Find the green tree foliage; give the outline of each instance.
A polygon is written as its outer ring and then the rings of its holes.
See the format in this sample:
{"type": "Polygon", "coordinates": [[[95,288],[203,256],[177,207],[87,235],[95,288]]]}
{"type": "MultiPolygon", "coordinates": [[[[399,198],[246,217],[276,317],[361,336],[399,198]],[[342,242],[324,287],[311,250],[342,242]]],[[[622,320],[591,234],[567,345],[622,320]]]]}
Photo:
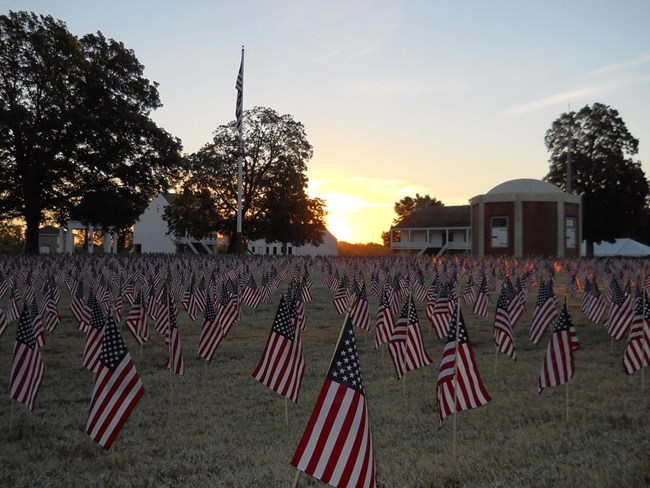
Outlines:
{"type": "Polygon", "coordinates": [[[165,209],[163,216],[167,223],[169,228],[174,230],[173,234],[179,237],[190,236],[197,240],[216,233],[220,227],[220,220],[219,215],[216,211],[211,192],[206,187],[200,187],[194,190],[186,186],[180,193],[174,196],[170,204],[165,209]]]}
{"type": "MultiPolygon", "coordinates": [[[[444,206],[444,203],[435,198],[427,194],[423,196],[416,193],[415,197],[407,196],[394,203],[394,211],[396,216],[393,220],[393,225],[397,225],[403,221],[407,217],[411,215],[416,209],[433,206],[444,206]]],[[[390,231],[385,231],[381,233],[382,241],[385,247],[390,247],[390,231]]]]}
{"type": "Polygon", "coordinates": [[[585,106],[577,112],[564,113],[554,121],[545,136],[545,144],[550,153],[550,170],[545,179],[563,189],[567,190],[567,156],[570,146],[571,176],[571,190],[582,197],[583,213],[583,237],[591,248],[594,242],[611,241],[620,237],[639,237],[643,226],[647,197],[649,189],[648,182],[639,162],[631,159],[638,151],[638,140],[632,136],[617,111],[601,103],[596,103],[591,106],[585,106]]]}
{"type": "Polygon", "coordinates": [[[20,217],[26,222],[26,253],[38,253],[38,228],[45,215],[59,221],[70,219],[73,209],[80,206],[87,192],[115,192],[130,199],[134,207],[141,211],[156,193],[168,187],[168,182],[178,175],[181,146],[179,141],[157,126],[148,115],[161,105],[156,84],[143,77],[143,68],[134,53],[121,43],[97,33],[78,38],[70,33],[64,23],[51,17],[24,12],[11,12],[0,17],[0,161],[0,212],[6,217],[20,217]]]}
{"type": "Polygon", "coordinates": [[[0,253],[16,253],[22,251],[24,244],[24,235],[23,228],[19,225],[0,220],[0,253]]]}
{"type": "MultiPolygon", "coordinates": [[[[290,243],[297,246],[307,244],[322,244],[325,214],[323,201],[317,198],[310,199],[307,194],[307,164],[313,153],[302,124],[289,115],[281,115],[269,108],[256,107],[244,112],[244,145],[242,199],[242,233],[244,241],[263,238],[270,242],[290,243]]],[[[175,200],[166,208],[164,217],[172,234],[181,236],[190,231],[196,238],[208,231],[217,231],[227,236],[232,246],[236,226],[237,204],[238,138],[234,121],[216,128],[212,142],[188,157],[189,173],[183,184],[184,198],[175,200]],[[191,215],[184,214],[188,206],[195,208],[211,223],[205,228],[193,225],[191,215]],[[207,193],[211,198],[204,198],[207,193]]]]}

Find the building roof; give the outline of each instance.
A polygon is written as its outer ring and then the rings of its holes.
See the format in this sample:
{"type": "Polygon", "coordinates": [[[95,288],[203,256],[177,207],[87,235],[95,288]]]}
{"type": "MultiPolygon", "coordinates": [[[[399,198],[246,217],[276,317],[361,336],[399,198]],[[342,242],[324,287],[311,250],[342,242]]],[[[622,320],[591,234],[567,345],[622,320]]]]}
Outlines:
{"type": "Polygon", "coordinates": [[[404,228],[434,228],[439,227],[443,228],[460,227],[470,227],[471,223],[471,207],[467,205],[459,206],[431,206],[418,209],[404,219],[401,223],[393,227],[397,229],[404,228]]]}
{"type": "Polygon", "coordinates": [[[522,178],[520,179],[515,179],[504,182],[491,189],[487,194],[493,195],[497,194],[540,193],[548,194],[549,193],[563,193],[562,190],[555,185],[550,183],[534,179],[522,178]]]}
{"type": "Polygon", "coordinates": [[[39,235],[43,236],[48,235],[54,235],[58,236],[59,234],[59,229],[60,228],[49,225],[42,227],[39,230],[39,235]]]}

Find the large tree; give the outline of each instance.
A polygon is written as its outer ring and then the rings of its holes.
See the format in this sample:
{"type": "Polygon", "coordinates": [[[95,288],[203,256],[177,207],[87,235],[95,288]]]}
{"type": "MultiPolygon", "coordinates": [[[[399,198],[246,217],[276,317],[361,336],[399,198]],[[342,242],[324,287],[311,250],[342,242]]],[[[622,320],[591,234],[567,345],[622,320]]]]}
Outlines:
{"type": "Polygon", "coordinates": [[[165,189],[178,174],[181,146],[179,141],[157,126],[150,118],[151,111],[161,106],[156,84],[144,78],[142,66],[133,52],[117,41],[105,38],[100,32],[78,38],[69,32],[62,21],[28,12],[11,12],[0,17],[0,212],[6,217],[23,218],[26,224],[26,253],[38,253],[38,228],[45,217],[59,222],[70,218],[72,210],[80,205],[88,192],[114,192],[128,196],[134,206],[141,210],[155,193],[165,189]]]}
{"type": "MultiPolygon", "coordinates": [[[[325,213],[323,201],[317,198],[309,198],[306,192],[308,180],[306,175],[307,164],[313,153],[302,124],[289,115],[280,115],[271,108],[255,107],[244,112],[244,145],[242,197],[242,233],[244,241],[263,238],[270,242],[298,245],[322,243],[325,213]]],[[[183,185],[183,196],[172,201],[164,212],[171,234],[182,236],[188,233],[196,237],[209,231],[220,232],[228,237],[233,252],[237,207],[238,137],[234,121],[216,128],[213,141],[188,157],[189,165],[188,175],[183,185]],[[193,221],[192,215],[202,214],[209,223],[207,228],[193,221]],[[185,214],[188,208],[192,209],[192,214],[185,214]]]]}
{"type": "Polygon", "coordinates": [[[577,112],[564,113],[554,121],[545,136],[545,144],[550,153],[550,170],[544,179],[555,184],[564,190],[568,189],[567,158],[569,154],[571,191],[582,196],[583,218],[583,237],[587,242],[589,254],[594,242],[609,241],[622,237],[639,237],[645,215],[646,199],[649,189],[648,182],[639,162],[631,159],[638,151],[638,140],[631,135],[618,112],[607,105],[596,103],[591,106],[585,106],[577,112]]]}
{"type": "MultiPolygon", "coordinates": [[[[394,203],[394,211],[396,216],[393,220],[393,225],[397,225],[403,221],[407,217],[411,215],[415,210],[426,207],[437,206],[444,206],[444,203],[434,197],[427,194],[422,196],[418,193],[416,193],[415,197],[407,196],[394,203]]],[[[389,247],[390,245],[390,231],[383,231],[381,236],[384,246],[389,247]]]]}

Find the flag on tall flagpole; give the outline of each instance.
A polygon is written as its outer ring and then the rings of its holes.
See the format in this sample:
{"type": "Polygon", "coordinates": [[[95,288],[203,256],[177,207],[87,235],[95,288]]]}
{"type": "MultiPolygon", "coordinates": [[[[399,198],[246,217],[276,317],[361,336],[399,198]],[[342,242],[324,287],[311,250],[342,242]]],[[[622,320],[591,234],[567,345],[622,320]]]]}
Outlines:
{"type": "Polygon", "coordinates": [[[236,126],[239,138],[238,175],[237,200],[237,215],[236,224],[235,247],[235,251],[239,253],[242,252],[242,215],[243,171],[243,96],[244,74],[244,48],[242,47],[240,67],[237,78],[236,85],[237,94],[236,109],[235,113],[236,117],[236,126]]]}
{"type": "Polygon", "coordinates": [[[241,61],[235,87],[237,91],[236,112],[235,110],[236,120],[236,127],[240,138],[242,137],[243,123],[243,97],[244,75],[244,48],[242,47],[241,61]]]}

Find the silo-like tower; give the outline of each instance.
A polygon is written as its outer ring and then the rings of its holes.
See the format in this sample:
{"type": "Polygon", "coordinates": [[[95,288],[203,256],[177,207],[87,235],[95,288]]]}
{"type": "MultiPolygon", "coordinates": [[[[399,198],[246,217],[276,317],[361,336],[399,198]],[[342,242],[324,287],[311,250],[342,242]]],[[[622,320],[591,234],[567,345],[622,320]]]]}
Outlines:
{"type": "Polygon", "coordinates": [[[514,179],[498,185],[485,194],[476,196],[470,200],[471,208],[472,254],[479,256],[492,255],[531,256],[555,256],[562,257],[579,256],[581,237],[581,197],[566,193],[553,184],[533,179],[514,179]]]}

